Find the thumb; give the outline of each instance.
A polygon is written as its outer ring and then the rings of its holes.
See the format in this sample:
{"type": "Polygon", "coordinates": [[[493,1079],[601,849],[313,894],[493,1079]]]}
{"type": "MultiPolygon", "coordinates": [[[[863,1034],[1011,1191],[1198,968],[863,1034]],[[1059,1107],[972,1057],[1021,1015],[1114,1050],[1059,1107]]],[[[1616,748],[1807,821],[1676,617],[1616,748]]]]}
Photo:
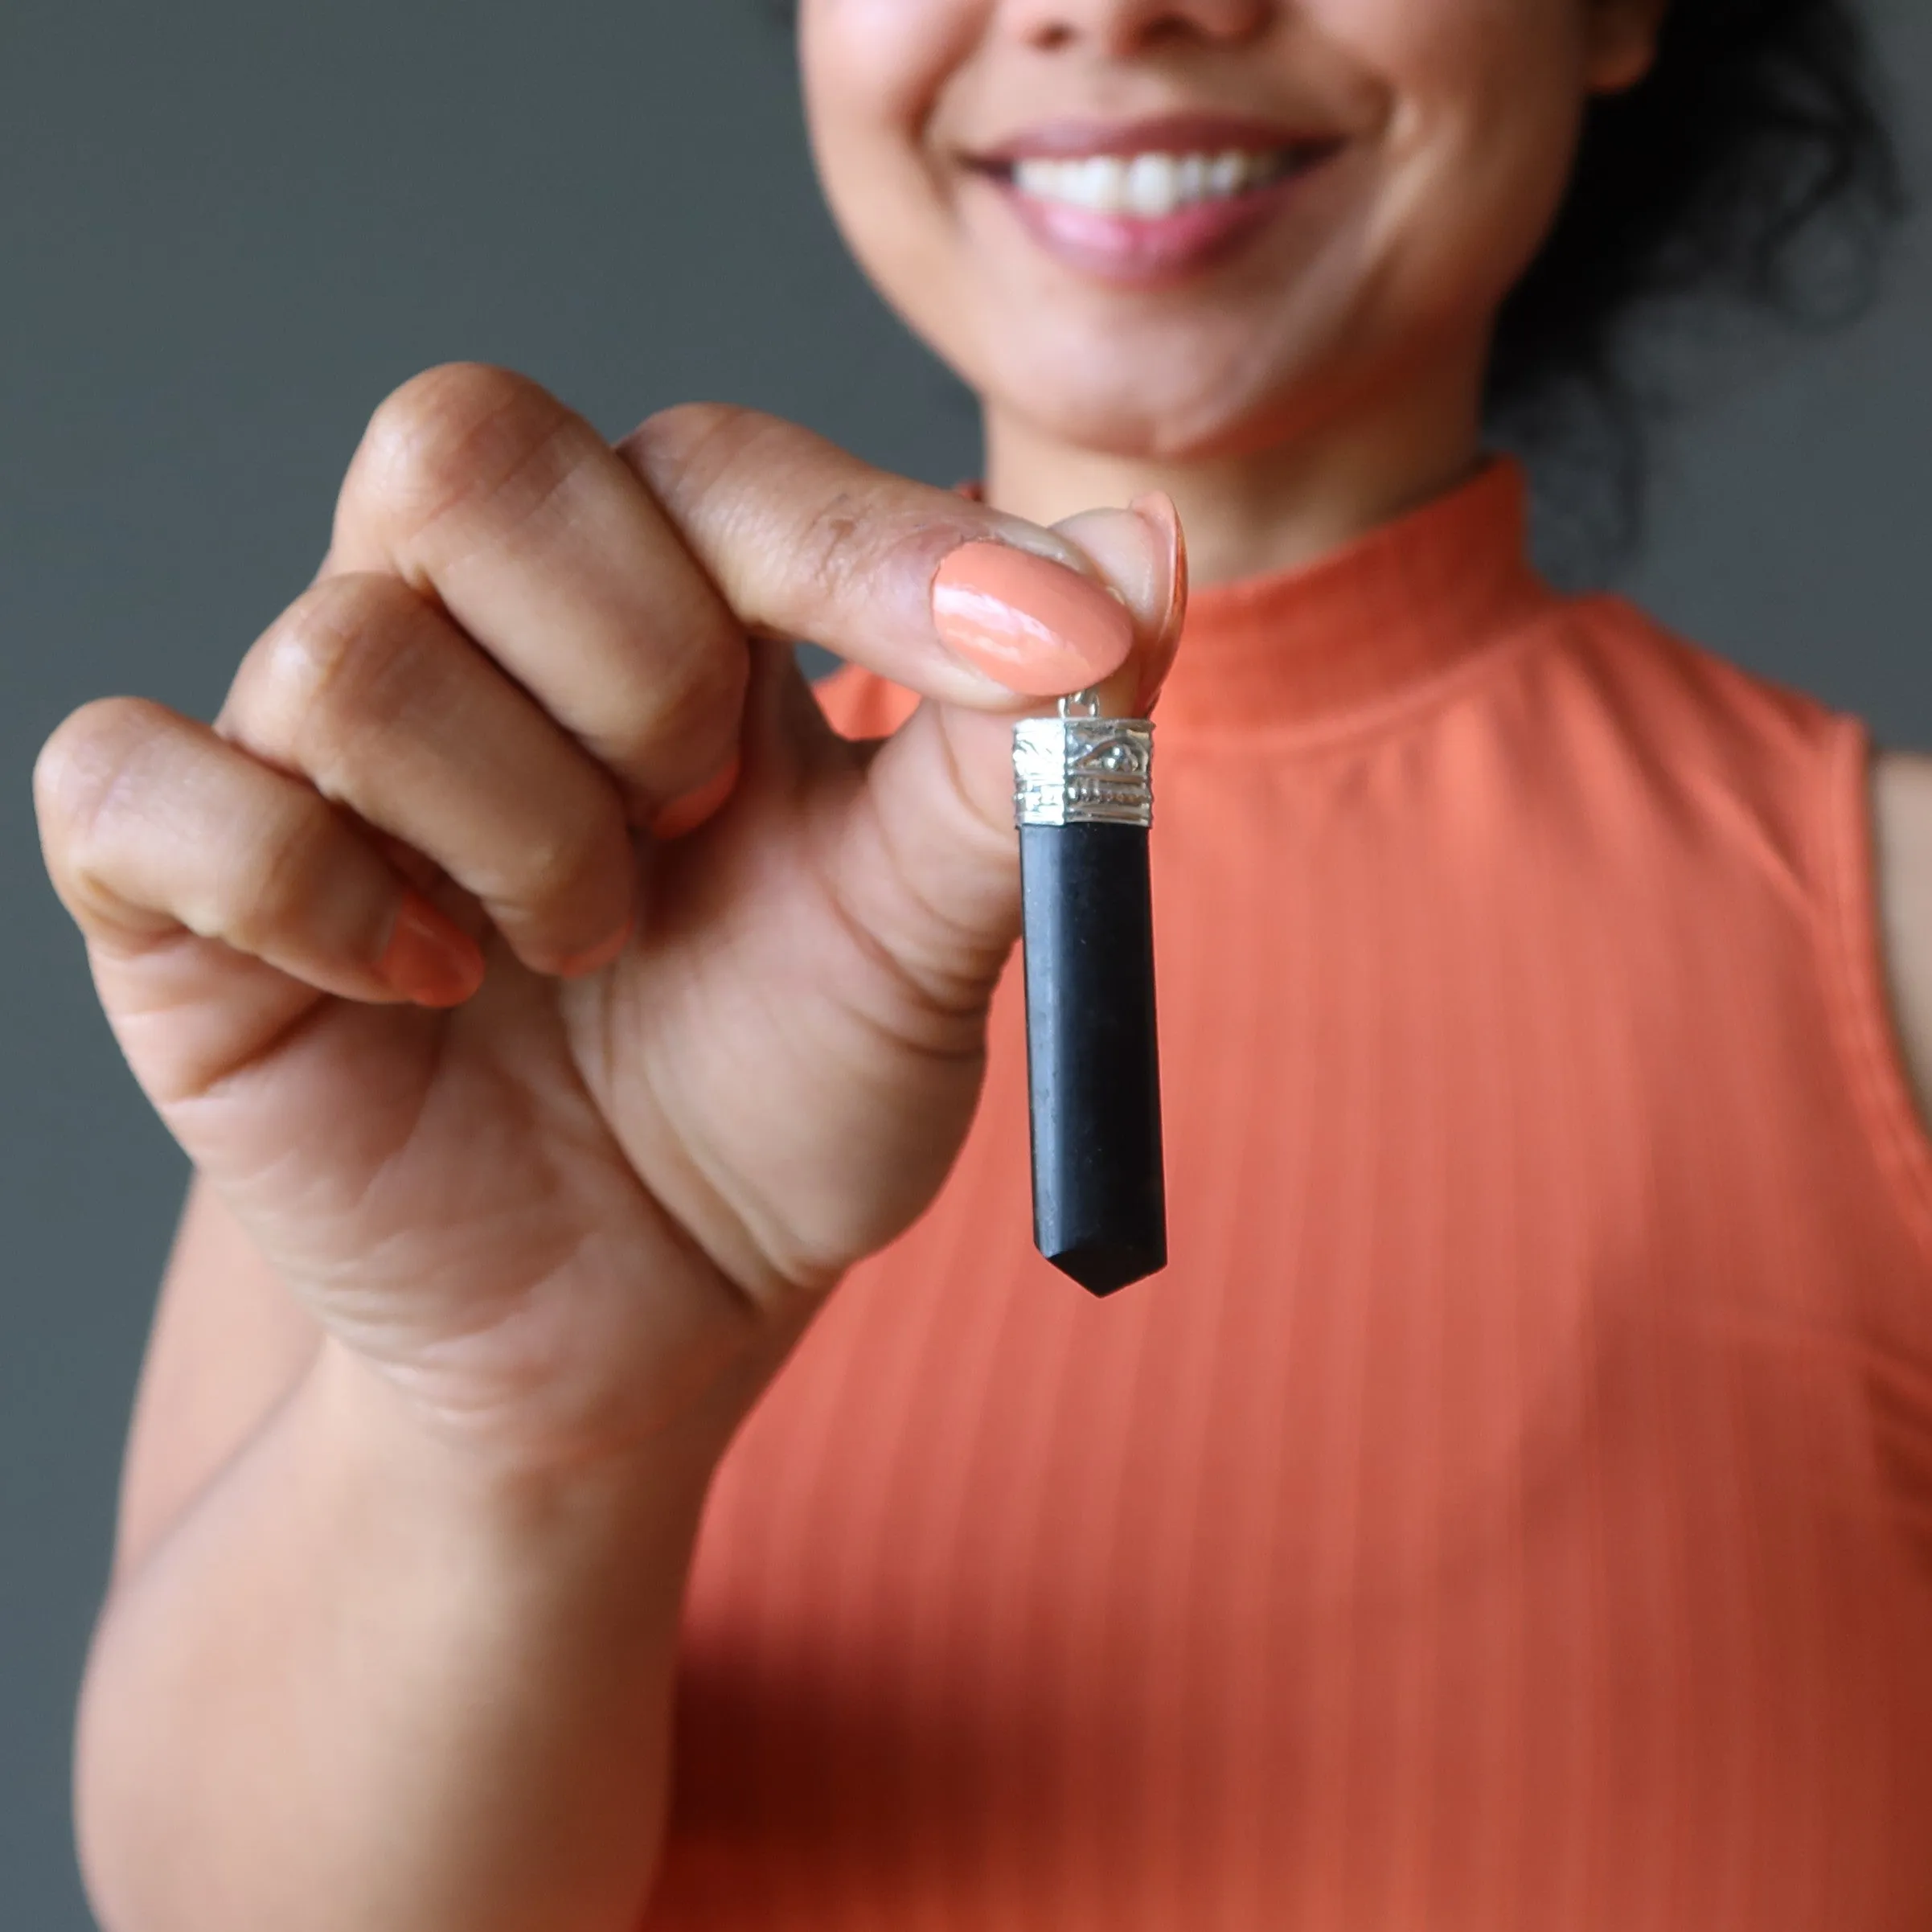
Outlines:
{"type": "MultiPolygon", "coordinates": [[[[1013,818],[1012,728],[1015,717],[1040,705],[1019,695],[1009,715],[927,700],[874,757],[836,862],[844,905],[915,980],[966,1007],[988,996],[1019,929],[1018,846],[1013,818]]],[[[1171,663],[1185,611],[1186,568],[1183,539],[1171,501],[1158,493],[1125,510],[1091,510],[1055,527],[1077,546],[1094,577],[1118,597],[1132,619],[1132,642],[1124,661],[1101,685],[1102,709],[1114,715],[1144,716],[1171,663]]],[[[1041,691],[1022,655],[1003,675],[1019,690],[1041,691]]],[[[934,618],[944,636],[949,626],[943,609],[934,618]]]]}
{"type": "Polygon", "coordinates": [[[1165,492],[1154,491],[1136,498],[1128,511],[1104,510],[1085,511],[1052,527],[1076,545],[1121,597],[1134,617],[1135,643],[1123,668],[1102,687],[1101,712],[1107,716],[1146,716],[1170,671],[1179,645],[1188,597],[1188,564],[1184,539],[1175,505],[1165,492]]]}

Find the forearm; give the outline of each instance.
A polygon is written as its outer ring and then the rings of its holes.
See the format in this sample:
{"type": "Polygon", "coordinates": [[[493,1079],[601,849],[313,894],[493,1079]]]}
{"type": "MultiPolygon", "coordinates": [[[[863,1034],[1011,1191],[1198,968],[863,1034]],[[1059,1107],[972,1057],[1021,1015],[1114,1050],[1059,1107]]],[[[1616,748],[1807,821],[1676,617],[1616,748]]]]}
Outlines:
{"type": "Polygon", "coordinates": [[[82,1704],[77,1779],[83,1856],[96,1906],[110,1932],[617,1932],[633,1923],[649,1888],[667,1792],[670,1710],[679,1602],[708,1466],[708,1450],[663,1443],[630,1468],[511,1476],[432,1436],[369,1372],[326,1352],[312,1374],[113,1596],[97,1639],[82,1704]]]}

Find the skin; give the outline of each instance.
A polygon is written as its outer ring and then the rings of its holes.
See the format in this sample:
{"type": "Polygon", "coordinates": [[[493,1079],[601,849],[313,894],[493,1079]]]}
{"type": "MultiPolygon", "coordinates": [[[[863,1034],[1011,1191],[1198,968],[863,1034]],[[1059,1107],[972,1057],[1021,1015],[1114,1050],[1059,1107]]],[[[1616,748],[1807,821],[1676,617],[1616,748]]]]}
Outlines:
{"type": "MultiPolygon", "coordinates": [[[[1051,613],[1016,607],[996,679],[945,648],[929,598],[944,559],[988,539],[1058,561],[1062,601],[1102,585],[1127,610],[1116,687],[1144,691],[1174,641],[1175,559],[1159,510],[1091,511],[1164,489],[1180,507],[1199,575],[1225,577],[1309,558],[1452,483],[1477,461],[1482,370],[1495,307],[1552,215],[1589,96],[1636,80],[1650,58],[1657,0],[805,0],[801,39],[813,141],[836,217],[880,289],[985,398],[991,510],[872,471],[789,425],[712,407],[654,417],[614,451],[535,385],[497,371],[433,371],[382,404],[347,478],[324,571],[248,655],[211,729],[131,699],[89,706],[59,728],[36,774],[47,855],[131,1067],[199,1171],[163,1294],[129,1445],[120,1542],[80,1716],[77,1813],[89,1891],[109,1931],[620,1932],[649,1896],[672,1776],[667,1723],[679,1605],[707,1479],[738,1422],[843,1270],[905,1226],[938,1188],[976,1101],[987,1001],[1018,925],[1007,728],[1060,661],[1017,647],[1051,613]],[[965,157],[1038,119],[1188,109],[1321,117],[1348,143],[1322,187],[1252,248],[1171,288],[1126,291],[1077,276],[1023,242],[965,157]],[[772,637],[818,638],[931,700],[882,747],[836,740],[772,637]],[[441,937],[448,1007],[398,994],[398,919],[441,937]]],[[[1907,1048],[1932,1060],[1932,765],[1888,761],[1877,779],[1888,930],[1907,1048]]]]}
{"type": "Polygon", "coordinates": [[[1046,520],[1158,485],[1179,504],[1197,581],[1249,574],[1312,556],[1458,480],[1479,449],[1481,391],[1495,312],[1554,216],[1589,96],[1631,84],[1648,67],[1659,0],[1199,0],[1185,6],[1091,0],[903,5],[903,0],[817,0],[802,10],[806,103],[822,183],[844,236],[884,294],[982,396],[993,500],[1046,520]],[[1197,105],[1347,136],[1347,148],[1315,191],[1241,260],[1176,289],[1138,297],[1069,273],[1028,242],[966,158],[1040,122],[1076,116],[1128,120],[1197,105]]]}

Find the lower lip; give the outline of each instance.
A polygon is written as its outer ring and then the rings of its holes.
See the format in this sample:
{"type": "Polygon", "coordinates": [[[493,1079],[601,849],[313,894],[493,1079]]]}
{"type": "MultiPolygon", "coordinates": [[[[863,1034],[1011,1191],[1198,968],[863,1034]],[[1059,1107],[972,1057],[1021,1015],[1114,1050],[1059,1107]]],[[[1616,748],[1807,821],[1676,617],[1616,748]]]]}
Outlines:
{"type": "Polygon", "coordinates": [[[991,179],[1028,235],[1050,256],[1073,271],[1123,285],[1151,287],[1174,283],[1225,260],[1266,227],[1321,162],[1306,163],[1277,181],[1234,196],[1197,203],[1159,217],[1102,212],[1023,193],[1010,179],[991,179]]]}

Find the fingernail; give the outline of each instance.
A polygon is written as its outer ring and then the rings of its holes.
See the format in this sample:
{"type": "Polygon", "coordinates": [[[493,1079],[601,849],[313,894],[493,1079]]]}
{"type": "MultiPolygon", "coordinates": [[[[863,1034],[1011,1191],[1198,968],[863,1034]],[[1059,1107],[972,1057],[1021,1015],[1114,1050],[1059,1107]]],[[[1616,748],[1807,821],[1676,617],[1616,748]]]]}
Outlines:
{"type": "Polygon", "coordinates": [[[1160,634],[1163,638],[1177,631],[1184,613],[1188,593],[1188,564],[1184,535],[1173,499],[1163,490],[1156,490],[1134,498],[1128,507],[1155,531],[1163,546],[1169,597],[1160,634]]]}
{"type": "Polygon", "coordinates": [[[1156,638],[1142,658],[1139,699],[1143,711],[1151,708],[1174,662],[1183,624],[1188,592],[1188,570],[1185,538],[1175,504],[1165,491],[1155,490],[1133,498],[1129,507],[1153,529],[1164,546],[1169,594],[1164,617],[1156,638]]]}
{"type": "Polygon", "coordinates": [[[1080,690],[1108,675],[1125,660],[1133,642],[1132,619],[1125,607],[1103,588],[1064,567],[1003,544],[976,541],[950,553],[936,574],[932,593],[932,617],[942,643],[972,667],[1019,695],[1044,698],[1080,690]]]}
{"type": "Polygon", "coordinates": [[[404,998],[425,1007],[445,1008],[461,1004],[476,992],[485,974],[482,949],[468,935],[415,892],[403,896],[388,941],[375,969],[384,981],[404,998]]]}
{"type": "Polygon", "coordinates": [[[660,840],[673,839],[693,831],[714,815],[728,799],[736,787],[740,769],[740,757],[735,750],[724,766],[711,781],[668,802],[653,816],[648,827],[650,835],[660,840]]]}
{"type": "Polygon", "coordinates": [[[609,939],[580,954],[565,957],[556,967],[558,976],[570,980],[588,977],[607,968],[620,957],[629,943],[635,927],[634,911],[609,939]]]}

